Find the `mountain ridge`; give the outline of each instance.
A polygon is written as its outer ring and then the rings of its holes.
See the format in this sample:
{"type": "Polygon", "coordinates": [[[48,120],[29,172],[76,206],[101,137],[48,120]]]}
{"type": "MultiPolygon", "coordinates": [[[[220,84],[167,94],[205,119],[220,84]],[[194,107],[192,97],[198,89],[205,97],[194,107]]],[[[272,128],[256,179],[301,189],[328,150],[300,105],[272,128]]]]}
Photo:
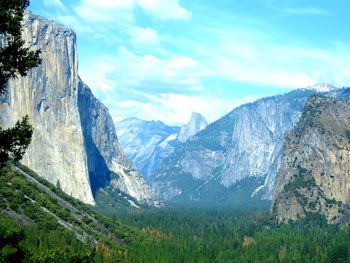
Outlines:
{"type": "Polygon", "coordinates": [[[188,123],[181,128],[176,126],[169,126],[160,121],[146,121],[134,117],[125,119],[115,124],[117,133],[125,151],[136,167],[146,179],[157,170],[162,160],[171,154],[178,145],[204,128],[207,124],[205,119],[200,113],[192,113],[191,118],[188,123]],[[179,138],[181,134],[181,139],[179,138]]]}
{"type": "Polygon", "coordinates": [[[4,127],[12,126],[14,121],[27,114],[34,129],[32,141],[23,159],[23,163],[38,173],[53,184],[59,184],[65,192],[89,204],[95,204],[95,196],[98,189],[111,185],[111,173],[120,174],[113,177],[113,186],[142,202],[151,205],[160,205],[154,193],[146,183],[131,166],[125,155],[118,141],[113,122],[107,108],[94,96],[89,88],[83,83],[78,75],[78,60],[75,34],[72,30],[29,12],[25,12],[23,22],[23,38],[28,46],[42,50],[42,63],[36,68],[31,70],[26,77],[10,80],[7,91],[0,97],[0,124],[4,127]]]}
{"type": "MultiPolygon", "coordinates": [[[[207,192],[190,192],[213,178],[218,178],[216,186],[223,189],[227,189],[239,182],[243,183],[248,178],[262,178],[264,182],[259,184],[257,179],[255,187],[248,197],[271,200],[274,188],[274,181],[280,165],[285,134],[296,125],[302,113],[303,108],[309,96],[319,92],[308,89],[298,89],[285,94],[263,98],[251,103],[240,106],[212,124],[180,146],[167,158],[163,161],[157,173],[148,180],[161,199],[171,201],[181,196],[182,202],[192,202],[197,205],[202,198],[207,199],[207,192]]],[[[328,96],[348,96],[349,89],[339,89],[328,92],[328,96]]],[[[251,188],[251,183],[247,182],[245,187],[251,188]]],[[[216,194],[212,199],[219,198],[216,194]]]]}

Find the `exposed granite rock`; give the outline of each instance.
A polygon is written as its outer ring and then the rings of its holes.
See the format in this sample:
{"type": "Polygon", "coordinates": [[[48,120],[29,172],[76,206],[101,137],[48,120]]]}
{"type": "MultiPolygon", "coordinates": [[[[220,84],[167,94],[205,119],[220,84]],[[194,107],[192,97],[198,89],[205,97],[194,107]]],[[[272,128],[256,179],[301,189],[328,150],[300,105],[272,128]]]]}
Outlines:
{"type": "Polygon", "coordinates": [[[34,128],[33,139],[23,159],[23,163],[54,184],[59,182],[62,189],[67,193],[89,204],[95,204],[94,195],[98,188],[107,186],[111,184],[109,176],[111,172],[117,173],[121,168],[131,172],[123,172],[119,180],[119,185],[123,185],[123,191],[139,201],[153,205],[158,203],[154,194],[139,175],[133,171],[118,142],[113,122],[106,107],[94,97],[90,90],[78,77],[78,67],[76,43],[76,37],[73,31],[55,23],[26,12],[23,23],[23,36],[28,46],[42,49],[42,64],[30,71],[27,77],[9,81],[8,91],[1,97],[0,112],[0,126],[11,126],[24,115],[29,115],[30,121],[34,128]]]}
{"type": "Polygon", "coordinates": [[[185,141],[190,137],[196,134],[207,126],[207,122],[201,114],[197,113],[192,113],[190,121],[181,128],[179,127],[166,125],[160,121],[147,121],[134,118],[129,118],[116,123],[116,130],[121,143],[125,151],[136,167],[146,179],[158,169],[161,162],[173,152],[177,145],[185,141]]]}
{"type": "Polygon", "coordinates": [[[331,98],[316,96],[311,96],[306,105],[302,116],[296,128],[291,131],[286,138],[281,167],[276,178],[276,184],[273,201],[273,209],[279,221],[295,220],[299,218],[302,218],[311,213],[319,213],[325,216],[329,223],[338,223],[342,221],[350,221],[343,216],[345,205],[348,201],[349,197],[350,181],[350,106],[345,102],[331,98]]]}
{"type": "Polygon", "coordinates": [[[289,93],[285,95],[266,98],[253,103],[244,105],[234,110],[191,138],[185,143],[177,148],[173,154],[163,161],[160,168],[150,181],[159,196],[167,200],[172,199],[174,196],[167,193],[177,193],[193,195],[193,189],[201,189],[200,185],[215,180],[218,184],[228,188],[248,177],[259,177],[266,178],[266,184],[260,188],[261,194],[269,198],[273,185],[283,143],[284,134],[294,126],[298,120],[307,97],[315,91],[304,90],[289,93]],[[192,177],[193,183],[185,185],[181,182],[186,177],[192,177]],[[175,192],[172,188],[177,189],[175,192]]]}
{"type": "Polygon", "coordinates": [[[185,142],[192,136],[196,134],[207,127],[208,124],[205,118],[201,114],[194,112],[193,112],[191,116],[190,121],[182,127],[180,131],[178,136],[178,140],[183,143],[184,142],[185,142]]]}
{"type": "Polygon", "coordinates": [[[77,51],[75,43],[76,39],[74,32],[60,25],[52,23],[45,19],[26,13],[24,17],[23,28],[23,36],[27,44],[35,49],[41,48],[42,64],[30,71],[27,77],[9,81],[8,91],[1,100],[1,126],[12,126],[14,122],[25,115],[29,115],[31,124],[35,127],[32,141],[22,162],[55,185],[58,181],[62,189],[69,194],[87,203],[94,204],[94,200],[90,186],[86,156],[78,107],[78,68],[77,51]]]}
{"type": "Polygon", "coordinates": [[[113,121],[106,107],[98,100],[94,96],[89,88],[80,79],[79,84],[79,95],[78,99],[79,105],[79,109],[85,142],[90,178],[94,195],[98,189],[106,187],[110,185],[112,188],[117,189],[133,197],[141,203],[145,203],[151,205],[159,206],[160,204],[157,200],[155,194],[136,170],[132,168],[131,162],[127,158],[123,152],[122,148],[118,141],[113,121]],[[111,172],[117,175],[118,176],[111,176],[111,172]]]}
{"type": "MultiPolygon", "coordinates": [[[[208,199],[209,194],[213,200],[224,199],[232,194],[230,189],[236,191],[234,186],[239,183],[249,191],[249,198],[245,201],[249,203],[252,199],[267,199],[271,200],[274,189],[276,175],[280,167],[285,134],[297,124],[305,104],[309,96],[318,93],[320,86],[292,91],[284,95],[265,98],[249,104],[244,105],[234,110],[227,115],[215,122],[180,146],[167,158],[162,162],[160,168],[149,180],[160,198],[170,201],[180,200],[184,202],[193,202],[197,203],[208,199]],[[206,185],[219,189],[229,189],[213,193],[206,185]],[[250,178],[256,178],[260,180],[251,180],[247,183],[243,183],[250,178]],[[252,191],[252,184],[256,184],[252,191]],[[262,180],[264,184],[258,184],[262,180]]],[[[336,97],[346,97],[349,93],[348,89],[332,90],[324,94],[336,97]]],[[[321,85],[324,91],[327,85],[321,85]]]]}
{"type": "Polygon", "coordinates": [[[177,138],[180,128],[178,127],[166,125],[160,121],[147,121],[135,118],[128,118],[115,124],[117,133],[121,144],[124,150],[137,169],[141,172],[142,175],[146,178],[156,169],[159,167],[159,163],[166,157],[171,154],[178,143],[177,138]]]}

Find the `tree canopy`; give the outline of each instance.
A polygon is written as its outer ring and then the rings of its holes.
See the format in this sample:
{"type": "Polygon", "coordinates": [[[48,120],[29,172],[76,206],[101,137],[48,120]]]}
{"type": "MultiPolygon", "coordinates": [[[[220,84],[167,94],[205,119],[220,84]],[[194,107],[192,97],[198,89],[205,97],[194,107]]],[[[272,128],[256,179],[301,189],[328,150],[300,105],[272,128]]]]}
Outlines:
{"type": "Polygon", "coordinates": [[[29,47],[25,47],[25,43],[21,36],[22,31],[21,22],[23,18],[24,10],[29,6],[29,0],[2,0],[0,3],[0,38],[1,42],[0,57],[0,94],[5,91],[8,80],[15,77],[19,74],[21,76],[25,76],[30,69],[38,65],[41,61],[39,55],[41,50],[31,51],[29,47]]]}
{"type": "MultiPolygon", "coordinates": [[[[22,27],[21,23],[25,10],[29,4],[29,0],[1,0],[0,3],[0,95],[6,91],[8,81],[12,78],[16,78],[19,74],[21,77],[26,76],[29,70],[41,63],[40,54],[40,50],[33,51],[28,47],[25,46],[25,42],[22,37],[22,27]]],[[[33,130],[29,123],[29,119],[26,115],[22,120],[17,122],[15,127],[7,129],[0,128],[0,165],[10,159],[18,160],[21,159],[31,140],[33,130]]]]}

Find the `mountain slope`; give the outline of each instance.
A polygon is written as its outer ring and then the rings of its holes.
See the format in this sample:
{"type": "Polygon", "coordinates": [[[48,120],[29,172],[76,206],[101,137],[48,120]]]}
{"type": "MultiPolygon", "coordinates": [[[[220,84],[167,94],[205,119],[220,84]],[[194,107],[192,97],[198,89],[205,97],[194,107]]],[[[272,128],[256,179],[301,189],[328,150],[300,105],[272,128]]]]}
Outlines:
{"type": "Polygon", "coordinates": [[[349,211],[344,211],[349,200],[350,178],[350,136],[350,107],[347,103],[332,98],[313,96],[308,101],[302,116],[296,128],[289,133],[286,139],[281,167],[276,178],[276,186],[273,201],[273,209],[279,221],[295,220],[304,217],[308,214],[313,213],[319,213],[325,216],[328,222],[332,223],[345,222],[349,223],[349,211]]]}
{"type": "MultiPolygon", "coordinates": [[[[241,106],[215,122],[180,146],[167,158],[163,161],[157,173],[148,180],[161,199],[179,203],[206,204],[208,200],[217,203],[221,200],[236,206],[239,196],[234,194],[238,185],[246,197],[240,203],[250,203],[260,199],[271,199],[274,189],[275,177],[280,166],[285,134],[295,126],[301,115],[305,103],[310,95],[318,92],[311,88],[292,91],[284,95],[265,98],[252,103],[241,106]],[[212,189],[222,189],[213,193],[212,189]]],[[[326,93],[330,96],[348,96],[350,90],[337,90],[326,93]]]]}
{"type": "Polygon", "coordinates": [[[159,204],[153,192],[138,173],[131,166],[124,155],[116,135],[114,125],[106,107],[94,97],[90,90],[80,79],[78,75],[78,65],[76,43],[76,37],[73,31],[55,23],[30,13],[26,13],[23,22],[23,37],[28,45],[42,50],[42,64],[30,71],[27,77],[11,80],[7,91],[0,99],[0,126],[12,126],[16,120],[27,114],[34,129],[32,141],[23,159],[23,163],[55,185],[59,183],[63,191],[89,204],[95,204],[94,196],[101,187],[112,187],[134,197],[140,202],[155,205],[159,204]]]}
{"type": "Polygon", "coordinates": [[[9,164],[0,168],[0,262],[127,262],[127,254],[142,244],[157,243],[161,239],[154,237],[145,231],[124,225],[117,221],[104,216],[96,211],[93,207],[69,196],[26,167],[19,164],[9,164]]]}
{"type": "Polygon", "coordinates": [[[207,123],[204,117],[198,113],[192,113],[190,121],[182,127],[169,126],[159,121],[146,121],[135,118],[130,118],[116,123],[116,129],[120,142],[128,156],[135,166],[146,179],[158,169],[161,161],[170,155],[178,144],[185,141],[190,137],[206,127],[207,123]]]}

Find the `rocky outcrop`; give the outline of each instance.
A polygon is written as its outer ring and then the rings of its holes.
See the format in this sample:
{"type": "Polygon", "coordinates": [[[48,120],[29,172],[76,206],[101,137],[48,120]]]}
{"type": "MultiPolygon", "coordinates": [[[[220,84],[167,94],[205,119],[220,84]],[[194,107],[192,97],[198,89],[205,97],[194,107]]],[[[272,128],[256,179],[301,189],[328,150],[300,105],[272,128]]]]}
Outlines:
{"type": "Polygon", "coordinates": [[[187,124],[182,127],[178,136],[178,140],[183,143],[184,142],[185,142],[192,136],[196,134],[207,127],[208,124],[206,120],[201,114],[193,112],[190,120],[187,124]]]}
{"type": "Polygon", "coordinates": [[[141,172],[142,175],[146,178],[156,169],[157,169],[161,160],[171,154],[178,142],[177,137],[180,129],[179,127],[169,126],[159,121],[147,121],[134,118],[128,118],[115,124],[117,133],[124,150],[137,169],[141,172]]]}
{"type": "Polygon", "coordinates": [[[173,152],[177,145],[185,141],[190,137],[196,134],[207,126],[207,123],[204,117],[198,113],[192,113],[190,121],[181,128],[179,127],[166,125],[160,121],[146,121],[135,118],[129,118],[116,123],[116,127],[117,133],[123,148],[136,167],[146,179],[158,169],[161,162],[173,152]]]}
{"type": "Polygon", "coordinates": [[[104,188],[109,186],[113,189],[117,189],[131,196],[142,203],[159,206],[160,204],[157,200],[153,192],[136,170],[132,167],[131,163],[124,154],[116,134],[114,123],[106,107],[98,100],[94,96],[89,88],[80,79],[79,83],[78,102],[87,156],[89,172],[93,194],[100,188],[104,188]]]}
{"type": "MultiPolygon", "coordinates": [[[[242,203],[249,203],[253,200],[260,199],[272,199],[275,182],[275,178],[281,163],[284,137],[298,122],[305,104],[309,96],[317,93],[321,87],[323,91],[327,85],[312,87],[293,91],[284,95],[269,97],[237,108],[222,118],[215,122],[180,146],[167,158],[162,162],[160,168],[149,180],[159,197],[174,202],[176,201],[198,203],[210,200],[230,200],[233,205],[238,199],[242,203]],[[247,197],[242,200],[239,196],[232,193],[242,191],[247,197]]],[[[349,90],[332,90],[326,93],[329,96],[339,97],[349,95],[349,90]]]]}
{"type": "MultiPolygon", "coordinates": [[[[67,193],[89,204],[95,204],[94,195],[98,188],[110,185],[109,175],[114,169],[117,174],[121,166],[127,170],[132,170],[119,145],[112,120],[106,108],[93,95],[88,87],[82,83],[78,76],[78,65],[76,43],[76,37],[73,31],[55,23],[26,12],[23,23],[23,36],[28,46],[42,50],[42,64],[30,71],[27,77],[10,80],[7,92],[1,98],[0,113],[0,126],[11,126],[24,115],[29,115],[30,121],[34,128],[32,141],[23,159],[23,163],[54,184],[59,183],[61,188],[67,193]]],[[[119,180],[133,178],[127,182],[125,180],[123,191],[141,201],[152,204],[155,199],[154,193],[148,188],[142,179],[133,172],[121,175],[119,180]],[[130,185],[129,181],[139,186],[130,185]],[[147,188],[138,189],[143,186],[147,188]]]]}
{"type": "Polygon", "coordinates": [[[308,100],[301,118],[296,128],[291,131],[286,138],[281,167],[277,175],[273,201],[273,210],[280,222],[284,222],[301,218],[313,213],[318,213],[325,216],[329,223],[349,222],[349,213],[345,211],[349,198],[350,178],[350,106],[346,102],[327,97],[313,96],[308,100]]]}

